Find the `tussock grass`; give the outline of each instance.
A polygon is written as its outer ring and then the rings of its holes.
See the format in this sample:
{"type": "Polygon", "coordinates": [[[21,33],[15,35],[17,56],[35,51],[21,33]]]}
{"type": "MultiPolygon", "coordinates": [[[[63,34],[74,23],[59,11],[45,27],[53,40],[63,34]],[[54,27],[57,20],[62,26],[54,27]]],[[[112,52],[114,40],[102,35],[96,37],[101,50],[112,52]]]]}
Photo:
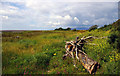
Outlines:
{"type": "MultiPolygon", "coordinates": [[[[2,47],[3,51],[2,53],[3,59],[2,57],[3,63],[3,68],[2,66],[3,72],[3,74],[89,74],[85,68],[81,65],[81,63],[76,60],[76,64],[78,68],[77,70],[73,65],[73,62],[71,58],[67,57],[66,61],[62,59],[62,55],[63,56],[65,52],[65,47],[64,49],[65,43],[65,41],[74,40],[77,36],[81,37],[86,36],[106,37],[109,35],[110,31],[111,30],[105,31],[99,30],[95,30],[90,32],[88,31],[81,30],[79,31],[27,31],[18,33],[8,32],[3,32],[3,40],[2,47]],[[16,36],[19,36],[19,38],[16,38],[16,36]]],[[[90,43],[94,43],[98,45],[85,45],[83,51],[85,51],[88,55],[90,57],[100,63],[101,67],[97,72],[97,74],[107,74],[109,73],[114,74],[118,74],[120,73],[119,71],[118,64],[120,61],[120,53],[118,53],[118,50],[110,46],[110,45],[107,41],[108,39],[107,38],[103,39],[97,39],[89,40],[90,43]]]]}

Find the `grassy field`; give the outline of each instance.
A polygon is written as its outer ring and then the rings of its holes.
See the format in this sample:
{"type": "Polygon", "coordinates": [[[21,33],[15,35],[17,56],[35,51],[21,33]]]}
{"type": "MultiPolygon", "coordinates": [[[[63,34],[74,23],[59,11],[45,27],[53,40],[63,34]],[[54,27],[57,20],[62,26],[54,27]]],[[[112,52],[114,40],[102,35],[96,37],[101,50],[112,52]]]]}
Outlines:
{"type": "MultiPolygon", "coordinates": [[[[81,30],[79,31],[33,31],[15,32],[3,32],[2,43],[2,50],[3,48],[2,57],[2,61],[3,65],[2,66],[3,74],[89,74],[86,69],[82,66],[80,62],[78,62],[76,63],[78,68],[77,70],[73,65],[72,59],[68,57],[66,60],[62,60],[62,56],[64,55],[66,50],[65,51],[64,45],[65,47],[65,41],[74,40],[78,35],[80,38],[84,36],[91,36],[104,37],[108,37],[110,33],[111,30],[104,31],[102,30],[96,30],[89,32],[90,31],[81,30]]],[[[120,54],[117,49],[113,48],[108,42],[108,38],[103,38],[105,39],[97,39],[91,40],[88,42],[98,44],[96,45],[86,45],[85,44],[83,52],[84,50],[88,55],[90,57],[96,61],[100,63],[101,67],[99,70],[97,70],[96,74],[118,74],[120,73],[119,68],[120,58],[120,54]]]]}

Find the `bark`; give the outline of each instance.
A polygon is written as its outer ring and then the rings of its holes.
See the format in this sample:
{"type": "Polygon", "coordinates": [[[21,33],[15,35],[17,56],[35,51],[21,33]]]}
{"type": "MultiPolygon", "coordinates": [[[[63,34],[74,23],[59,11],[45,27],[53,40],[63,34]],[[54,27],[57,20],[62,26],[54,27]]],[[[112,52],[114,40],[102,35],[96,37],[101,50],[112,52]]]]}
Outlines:
{"type": "Polygon", "coordinates": [[[80,40],[78,36],[75,41],[66,41],[65,50],[66,48],[66,53],[67,54],[63,55],[63,59],[64,59],[68,56],[72,58],[73,58],[73,63],[75,66],[75,62],[74,58],[76,55],[76,57],[81,63],[84,67],[86,69],[87,69],[90,74],[97,72],[96,71],[100,66],[100,64],[96,61],[92,60],[94,59],[89,58],[87,54],[81,50],[84,48],[82,47],[86,44],[95,45],[97,44],[92,43],[88,43],[88,41],[86,40],[93,39],[97,39],[108,38],[106,37],[102,37],[98,38],[98,37],[89,36],[87,37],[83,36],[80,40]],[[77,53],[75,56],[73,52],[77,53]]]}
{"type": "Polygon", "coordinates": [[[79,52],[78,56],[79,56],[80,61],[84,67],[86,69],[87,69],[90,74],[97,72],[96,71],[99,67],[100,66],[99,63],[88,57],[86,53],[82,52],[79,52]]]}

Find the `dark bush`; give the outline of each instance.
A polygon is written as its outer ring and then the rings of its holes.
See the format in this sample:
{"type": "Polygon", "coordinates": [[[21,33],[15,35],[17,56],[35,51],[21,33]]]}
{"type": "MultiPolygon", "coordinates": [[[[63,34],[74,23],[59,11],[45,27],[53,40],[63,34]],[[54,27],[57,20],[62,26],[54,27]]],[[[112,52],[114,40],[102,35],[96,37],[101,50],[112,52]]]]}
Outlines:
{"type": "Polygon", "coordinates": [[[76,31],[76,29],[73,29],[73,31],[76,31]]]}
{"type": "Polygon", "coordinates": [[[72,29],[68,27],[66,30],[70,30],[72,29]]]}
{"type": "Polygon", "coordinates": [[[108,36],[108,40],[109,44],[110,44],[115,48],[119,49],[120,51],[120,42],[119,31],[118,33],[117,31],[112,33],[108,36]]]}
{"type": "Polygon", "coordinates": [[[116,38],[115,42],[115,46],[118,50],[119,48],[119,53],[120,51],[120,38],[116,38]]]}
{"type": "Polygon", "coordinates": [[[56,28],[55,30],[63,30],[63,28],[61,26],[60,28],[56,28]]]}
{"type": "Polygon", "coordinates": [[[107,25],[104,25],[104,27],[107,27],[107,25]]]}
{"type": "Polygon", "coordinates": [[[117,35],[112,33],[112,35],[111,33],[108,37],[108,41],[110,44],[114,43],[117,37],[117,35]]]}
{"type": "Polygon", "coordinates": [[[94,30],[98,28],[98,25],[94,25],[90,27],[89,30],[89,31],[94,30]]]}
{"type": "Polygon", "coordinates": [[[71,28],[69,27],[65,29],[64,29],[62,27],[54,29],[57,30],[71,30],[71,28]]]}

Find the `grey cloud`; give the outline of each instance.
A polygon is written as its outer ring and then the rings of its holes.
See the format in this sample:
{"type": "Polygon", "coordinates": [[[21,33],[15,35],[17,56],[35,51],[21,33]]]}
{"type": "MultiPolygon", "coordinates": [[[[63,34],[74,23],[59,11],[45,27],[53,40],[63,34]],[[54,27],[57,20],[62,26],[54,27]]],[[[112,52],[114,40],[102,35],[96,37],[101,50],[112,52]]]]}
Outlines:
{"type": "Polygon", "coordinates": [[[24,29],[38,29],[38,28],[42,30],[43,29],[53,29],[59,27],[73,27],[71,28],[87,27],[85,26],[90,27],[92,25],[97,24],[101,26],[105,24],[108,24],[112,22],[117,19],[117,3],[113,2],[79,2],[42,2],[31,0],[23,3],[26,9],[17,9],[16,10],[14,5],[12,6],[3,4],[5,5],[3,6],[7,6],[2,10],[8,9],[6,10],[12,10],[7,7],[10,7],[15,9],[13,11],[16,11],[16,13],[7,14],[3,13],[2,15],[9,16],[9,19],[3,21],[3,29],[12,29],[11,26],[15,27],[15,29],[19,29],[19,27],[24,29]]]}

